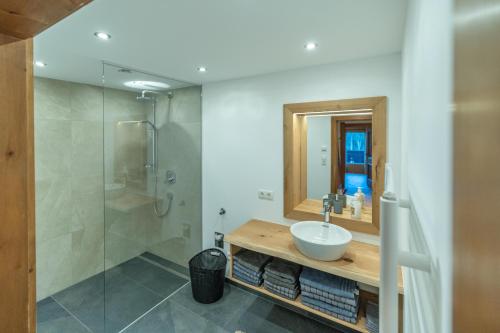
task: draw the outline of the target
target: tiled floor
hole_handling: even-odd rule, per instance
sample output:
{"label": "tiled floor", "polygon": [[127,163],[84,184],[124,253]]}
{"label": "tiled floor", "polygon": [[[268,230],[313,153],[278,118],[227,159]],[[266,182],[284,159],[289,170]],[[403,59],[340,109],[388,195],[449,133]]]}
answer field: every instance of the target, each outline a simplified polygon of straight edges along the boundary
{"label": "tiled floor", "polygon": [[154,263],[151,258],[144,255],[130,260],[105,272],[92,277],[66,289],[38,303],[38,333],[92,332],[97,333],[119,332],[131,323],[175,291],[187,283],[187,279],[171,272]]}
{"label": "tiled floor", "polygon": [[[224,298],[212,304],[200,304],[193,300],[190,286],[186,280],[149,262],[149,257],[142,255],[108,271],[84,281],[38,303],[38,333],[122,332],[127,333],[193,333],[197,332],[214,333],[233,333],[238,330],[248,333],[266,333],[297,332],[334,333],[339,331],[280,306],[268,300],[233,285],[225,284]],[[106,292],[106,302],[104,302],[104,288]]]}
{"label": "tiled floor", "polygon": [[286,332],[307,333],[311,332],[318,333],[340,333],[332,328],[280,306],[266,299],[230,284],[226,284],[223,298],[212,304],[199,304],[191,297],[191,287],[187,285],[162,303],[127,329],[125,333],[154,333],[161,332],[184,333],[193,332],[216,333],[233,333],[239,330],[248,333],[282,333]]}

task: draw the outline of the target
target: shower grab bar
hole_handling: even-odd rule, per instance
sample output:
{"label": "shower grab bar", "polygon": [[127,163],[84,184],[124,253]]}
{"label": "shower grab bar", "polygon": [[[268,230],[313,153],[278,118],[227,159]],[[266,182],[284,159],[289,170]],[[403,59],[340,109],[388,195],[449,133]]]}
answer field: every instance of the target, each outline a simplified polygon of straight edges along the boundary
{"label": "shower grab bar", "polygon": [[383,196],[380,197],[381,245],[381,258],[380,279],[379,302],[380,324],[380,332],[389,333],[397,333],[398,331],[398,265],[420,270],[426,272],[431,272],[431,261],[430,256],[419,253],[400,250],[399,241],[399,208],[411,209],[410,201],[402,199],[398,200],[392,188],[392,169],[390,164],[386,164],[386,189]]}

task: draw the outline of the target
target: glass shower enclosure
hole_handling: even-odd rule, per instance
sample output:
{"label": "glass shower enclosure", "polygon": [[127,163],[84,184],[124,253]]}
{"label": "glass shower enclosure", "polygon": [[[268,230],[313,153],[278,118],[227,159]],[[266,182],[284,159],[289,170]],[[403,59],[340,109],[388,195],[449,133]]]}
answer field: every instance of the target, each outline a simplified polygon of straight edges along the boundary
{"label": "glass shower enclosure", "polygon": [[[103,86],[39,78],[35,81],[37,226],[37,254],[38,332],[127,332],[147,312],[188,282],[187,261],[201,249],[201,87],[195,85],[112,65],[103,64]],[[60,114],[65,107],[68,114]]]}

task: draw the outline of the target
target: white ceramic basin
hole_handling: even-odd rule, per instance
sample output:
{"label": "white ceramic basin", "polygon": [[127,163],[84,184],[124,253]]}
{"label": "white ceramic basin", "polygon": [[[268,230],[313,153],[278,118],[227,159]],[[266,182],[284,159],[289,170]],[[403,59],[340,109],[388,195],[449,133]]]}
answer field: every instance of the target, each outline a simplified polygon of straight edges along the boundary
{"label": "white ceramic basin", "polygon": [[331,261],[336,260],[342,257],[346,250],[348,245],[352,239],[352,235],[348,230],[333,224],[327,224],[316,221],[306,221],[293,224],[290,229],[295,245],[301,253],[308,257],[319,260],[326,261]]}

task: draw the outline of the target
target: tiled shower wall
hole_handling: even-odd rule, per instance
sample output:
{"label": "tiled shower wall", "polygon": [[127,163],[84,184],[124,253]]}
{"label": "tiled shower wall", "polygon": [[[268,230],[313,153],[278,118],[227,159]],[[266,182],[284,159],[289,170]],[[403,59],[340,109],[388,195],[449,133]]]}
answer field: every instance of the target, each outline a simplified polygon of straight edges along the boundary
{"label": "tiled shower wall", "polygon": [[75,84],[63,81],[35,78],[35,168],[36,190],[36,239],[37,261],[37,299],[42,299],[64,288],[103,270],[104,266],[103,190],[102,135],[102,89],[87,85]]}
{"label": "tiled shower wall", "polygon": [[[170,115],[166,111],[166,97],[160,97],[158,103],[157,124],[159,128],[159,148],[160,161],[159,196],[164,198],[167,191],[172,192],[174,197],[169,214],[161,219],[155,217],[150,203],[123,212],[107,207],[105,214],[104,183],[121,182],[123,178],[115,164],[117,156],[115,146],[118,142],[112,129],[118,120],[137,120],[151,118],[152,113],[151,104],[136,101],[136,93],[106,88],[103,97],[103,89],[99,87],[49,79],[35,78],[35,155],[36,191],[37,299],[42,299],[95,274],[129,259],[145,251],[150,251],[174,262],[185,265],[190,257],[201,249],[201,88],[193,87],[175,90]],[[144,189],[128,183],[126,192],[153,197],[153,174],[151,170],[144,173]],[[166,169],[177,172],[177,184],[164,185]],[[125,158],[137,159],[136,152]],[[105,113],[104,134],[103,139],[103,108]],[[141,144],[146,150],[151,141]]]}
{"label": "tiled shower wall", "polygon": [[[174,196],[170,211],[167,216],[162,219],[162,223],[156,225],[156,229],[148,249],[158,255],[183,266],[187,266],[188,260],[202,248],[201,191],[201,87],[194,86],[174,90],[170,111],[168,115],[168,100],[166,96],[161,96],[158,100],[156,124],[159,130],[159,172],[160,196],[164,198],[167,191],[171,192]],[[164,184],[166,170],[175,171],[178,181],[174,184]]]}

